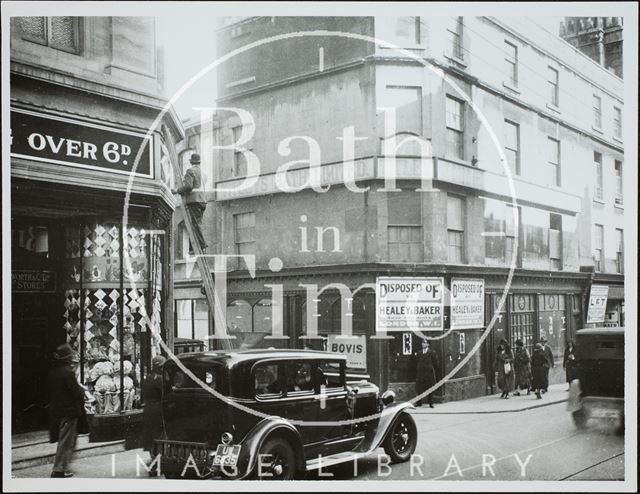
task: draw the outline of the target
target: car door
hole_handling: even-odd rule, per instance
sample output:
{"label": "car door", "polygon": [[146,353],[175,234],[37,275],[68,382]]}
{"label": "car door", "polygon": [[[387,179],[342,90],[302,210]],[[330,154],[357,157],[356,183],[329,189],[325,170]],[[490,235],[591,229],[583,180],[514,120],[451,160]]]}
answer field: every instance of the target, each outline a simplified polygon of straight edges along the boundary
{"label": "car door", "polygon": [[304,359],[289,359],[283,364],[284,376],[284,395],[281,400],[283,417],[289,420],[296,421],[296,427],[300,433],[306,450],[316,442],[317,430],[316,425],[305,425],[304,422],[313,422],[317,421],[318,398],[313,379],[315,364],[314,360]]}

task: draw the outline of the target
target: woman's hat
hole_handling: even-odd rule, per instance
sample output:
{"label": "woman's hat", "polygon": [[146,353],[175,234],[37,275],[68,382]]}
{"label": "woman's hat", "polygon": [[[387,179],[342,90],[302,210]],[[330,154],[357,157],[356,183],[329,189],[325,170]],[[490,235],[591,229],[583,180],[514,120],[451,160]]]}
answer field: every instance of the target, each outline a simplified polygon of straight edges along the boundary
{"label": "woman's hat", "polygon": [[78,362],[79,360],[79,356],[77,352],[73,350],[71,346],[67,342],[58,346],[55,351],[53,355],[54,359],[59,361]]}
{"label": "woman's hat", "polygon": [[190,163],[193,164],[200,164],[201,160],[201,158],[199,154],[195,153],[190,156]]}
{"label": "woman's hat", "polygon": [[521,339],[517,339],[515,342],[516,346],[523,346],[523,341]]}
{"label": "woman's hat", "polygon": [[538,350],[542,350],[542,348],[543,348],[541,343],[537,343],[534,345],[534,349]]}
{"label": "woman's hat", "polygon": [[152,369],[158,369],[166,362],[166,358],[161,355],[156,355],[156,356],[152,358],[151,363]]}
{"label": "woman's hat", "polygon": [[504,338],[503,337],[500,341],[501,346],[503,343],[504,345],[508,344],[507,340]]}

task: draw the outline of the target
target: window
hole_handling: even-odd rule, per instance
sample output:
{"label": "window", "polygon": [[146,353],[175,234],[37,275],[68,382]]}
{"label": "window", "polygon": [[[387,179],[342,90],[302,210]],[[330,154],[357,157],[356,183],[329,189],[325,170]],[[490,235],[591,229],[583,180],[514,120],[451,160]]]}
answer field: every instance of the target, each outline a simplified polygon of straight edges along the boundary
{"label": "window", "polygon": [[287,394],[309,394],[313,393],[314,389],[312,370],[312,364],[308,362],[292,362],[286,364],[286,390]]}
{"label": "window", "polygon": [[595,178],[596,182],[595,183],[594,197],[599,200],[603,200],[603,174],[602,153],[594,152]]}
{"label": "window", "polygon": [[[507,203],[506,208],[505,235],[505,262],[510,265],[513,259],[515,242],[515,239],[520,229],[520,206],[516,209],[515,214],[516,218],[514,220],[514,207]],[[517,252],[516,257],[516,266],[521,268],[521,261],[520,256]]]}
{"label": "window", "polygon": [[594,122],[593,124],[595,128],[600,129],[602,126],[602,102],[601,97],[597,96],[598,95],[593,95],[593,102]]}
{"label": "window", "polygon": [[189,300],[175,300],[176,308],[176,317],[175,336],[179,338],[185,338],[192,339],[194,338],[193,317],[193,301],[189,299]]}
{"label": "window", "polygon": [[554,106],[559,106],[559,71],[552,67],[548,67],[549,77],[548,81],[550,94],[550,104]]}
{"label": "window", "polygon": [[614,160],[614,166],[616,186],[616,190],[615,205],[622,206],[623,204],[623,186],[622,161],[618,160]]}
{"label": "window", "polygon": [[[233,169],[233,176],[247,176],[247,165],[244,153],[237,149],[234,150]],[[232,128],[233,136],[233,142],[235,143],[239,142],[242,132],[242,126],[237,126]]]}
{"label": "window", "polygon": [[621,109],[617,107],[614,107],[614,137],[619,138],[617,139],[622,139],[622,120]]}
{"label": "window", "polygon": [[447,95],[446,100],[446,155],[460,159],[464,159],[464,103],[457,99]]}
{"label": "window", "polygon": [[462,60],[463,58],[463,44],[462,40],[463,30],[463,17],[454,17],[447,29],[447,36],[449,41],[448,45],[449,49],[449,57],[456,58]]}
{"label": "window", "polygon": [[192,256],[194,253],[193,249],[188,233],[183,220],[178,224],[175,245],[175,258],[178,260],[186,259],[187,253]]}
{"label": "window", "polygon": [[594,255],[593,253],[595,271],[599,272],[604,270],[604,229],[603,225],[596,224],[594,231]]}
{"label": "window", "polygon": [[208,304],[205,299],[186,299],[175,301],[176,310],[175,315],[175,331],[174,335],[178,338],[196,339],[203,342],[205,350],[208,349],[209,323],[209,315]]}
{"label": "window", "polygon": [[464,199],[456,196],[447,195],[447,220],[448,242],[448,257],[450,262],[457,263],[465,263],[464,248],[464,225],[465,221],[464,206]]}
{"label": "window", "polygon": [[518,87],[518,51],[517,46],[507,41],[505,41],[506,48],[505,52],[506,52],[505,60],[507,67],[507,83],[514,87]]}
{"label": "window", "polygon": [[422,206],[420,193],[413,191],[387,192],[388,216],[388,237],[389,257],[391,261],[408,262],[422,262],[424,258],[424,249],[422,219]]}
{"label": "window", "polygon": [[236,255],[250,255],[255,253],[254,245],[255,243],[255,213],[251,212],[247,212],[234,215],[234,227],[236,250]]}
{"label": "window", "polygon": [[616,229],[616,247],[617,245],[616,254],[616,272],[622,274],[624,271],[624,244],[623,229]]}
{"label": "window", "polygon": [[75,54],[80,54],[80,37],[81,19],[78,17],[21,17],[21,24],[23,35],[23,39],[59,50]]}
{"label": "window", "polygon": [[418,135],[423,135],[423,118],[422,91],[421,87],[401,86],[387,86],[384,95],[385,99],[380,106],[385,107],[393,107],[396,111],[396,128],[397,132],[411,132]]}
{"label": "window", "polygon": [[400,16],[396,17],[388,17],[376,19],[376,37],[380,39],[398,46],[401,48],[414,47],[421,43],[421,24],[420,17],[408,16]]}
{"label": "window", "polygon": [[520,175],[520,140],[519,125],[505,119],[505,155],[512,174]]}
{"label": "window", "polygon": [[246,300],[235,300],[227,304],[226,316],[228,331],[230,335],[237,332],[252,332],[252,307]]}
{"label": "window", "polygon": [[267,396],[280,396],[282,393],[280,375],[280,366],[276,364],[261,364],[256,369],[254,373],[254,377],[255,395],[260,396],[264,395]]}
{"label": "window", "polygon": [[549,239],[549,251],[551,268],[553,269],[562,270],[562,215],[551,213],[550,216]]}
{"label": "window", "polygon": [[273,304],[273,300],[265,298],[258,301],[253,308],[253,332],[270,333],[272,332],[272,316],[273,312],[272,308]]}
{"label": "window", "polygon": [[560,152],[560,141],[551,137],[548,137],[547,146],[548,144],[548,156],[547,160],[548,164],[548,184],[554,186],[560,186],[561,184]]}

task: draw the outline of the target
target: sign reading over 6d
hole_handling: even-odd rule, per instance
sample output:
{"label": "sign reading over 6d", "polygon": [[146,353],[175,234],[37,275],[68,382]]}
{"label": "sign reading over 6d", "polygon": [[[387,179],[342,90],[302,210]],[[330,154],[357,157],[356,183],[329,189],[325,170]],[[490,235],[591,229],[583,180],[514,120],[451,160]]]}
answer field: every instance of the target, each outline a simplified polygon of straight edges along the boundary
{"label": "sign reading over 6d", "polygon": [[[132,171],[135,158],[146,137],[143,134],[51,115],[45,115],[30,111],[11,108],[11,155],[17,157],[48,163],[72,166],[129,175]],[[152,155],[153,144],[150,137],[136,168],[136,176],[153,178]]]}
{"label": "sign reading over 6d", "polygon": [[429,330],[443,330],[443,316],[444,284],[442,278],[396,277],[378,277],[376,283],[376,313],[377,329],[386,331]]}

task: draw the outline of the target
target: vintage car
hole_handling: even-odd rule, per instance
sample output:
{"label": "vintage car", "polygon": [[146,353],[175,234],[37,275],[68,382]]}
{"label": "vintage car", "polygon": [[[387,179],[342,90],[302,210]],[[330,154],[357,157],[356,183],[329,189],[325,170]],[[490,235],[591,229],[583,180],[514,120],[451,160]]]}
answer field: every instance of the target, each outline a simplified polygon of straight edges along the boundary
{"label": "vintage car", "polygon": [[578,330],[576,334],[576,346],[577,376],[570,384],[570,394],[568,402],[568,410],[572,413],[574,422],[579,429],[585,427],[589,419],[607,419],[616,421],[621,431],[624,425],[624,328],[590,328]]}
{"label": "vintage car", "polygon": [[[221,478],[289,479],[298,478],[306,472],[353,460],[383,447],[393,463],[407,461],[415,450],[417,442],[417,428],[408,410],[414,407],[409,403],[395,403],[392,390],[380,395],[377,386],[348,371],[346,356],[319,351],[253,350],[249,351],[217,351],[181,354],[176,361],[168,360],[163,367],[163,409],[164,437],[155,441],[154,455],[159,455],[161,472],[168,478],[191,476]],[[190,371],[196,379],[192,379],[185,370]]]}

